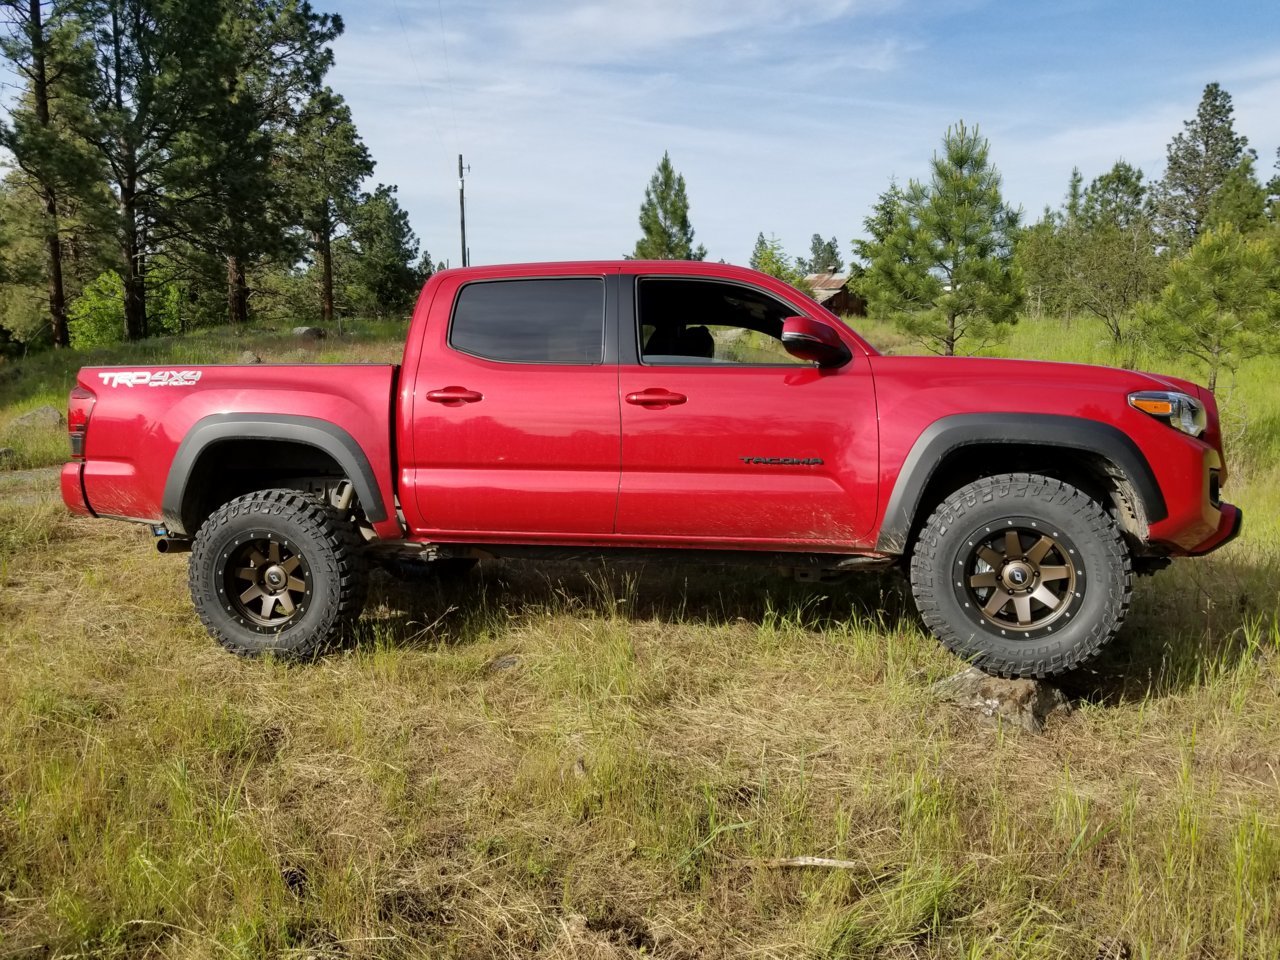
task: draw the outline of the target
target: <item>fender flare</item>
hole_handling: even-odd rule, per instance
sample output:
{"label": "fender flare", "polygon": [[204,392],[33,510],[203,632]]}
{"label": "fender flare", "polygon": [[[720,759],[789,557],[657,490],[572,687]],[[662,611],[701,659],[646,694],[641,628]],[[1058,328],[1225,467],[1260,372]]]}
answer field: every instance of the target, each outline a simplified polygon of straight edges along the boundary
{"label": "fender flare", "polygon": [[172,531],[191,534],[183,528],[182,509],[191,475],[201,456],[212,446],[224,441],[249,439],[287,441],[317,448],[333,458],[352,484],[367,518],[374,523],[386,520],[388,515],[372,466],[358,442],[344,429],[322,419],[288,414],[256,414],[229,413],[209,415],[196,422],[184,437],[170,466],[162,498],[162,515]]}
{"label": "fender flare", "polygon": [[957,414],[939,419],[926,428],[916,440],[901,467],[886,509],[875,549],[897,555],[906,551],[923,493],[945,457],[964,446],[1010,444],[1051,447],[1098,454],[1117,468],[1136,492],[1148,524],[1164,519],[1168,514],[1163,494],[1145,455],[1131,437],[1113,425],[1085,418],[1065,415],[1018,413]]}

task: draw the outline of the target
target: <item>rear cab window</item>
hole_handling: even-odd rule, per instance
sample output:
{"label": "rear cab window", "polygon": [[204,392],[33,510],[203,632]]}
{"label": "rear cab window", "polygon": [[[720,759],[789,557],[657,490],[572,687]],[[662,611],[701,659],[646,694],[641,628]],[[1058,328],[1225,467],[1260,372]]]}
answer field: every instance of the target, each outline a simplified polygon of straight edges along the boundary
{"label": "rear cab window", "polygon": [[604,279],[598,277],[569,277],[559,278],[480,281],[467,284],[460,290],[451,320],[448,343],[452,349],[477,357],[505,363],[590,365],[603,363],[606,312]]}

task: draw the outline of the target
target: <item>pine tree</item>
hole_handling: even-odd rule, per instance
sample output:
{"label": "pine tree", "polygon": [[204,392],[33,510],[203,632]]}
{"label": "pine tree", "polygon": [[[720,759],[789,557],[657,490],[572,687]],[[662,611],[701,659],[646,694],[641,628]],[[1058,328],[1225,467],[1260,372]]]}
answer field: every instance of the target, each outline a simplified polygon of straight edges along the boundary
{"label": "pine tree", "polygon": [[1065,210],[1067,222],[1072,223],[1080,218],[1083,206],[1083,193],[1082,189],[1083,177],[1078,167],[1073,167],[1069,181]]}
{"label": "pine tree", "polygon": [[1184,129],[1168,145],[1166,173],[1157,190],[1157,207],[1160,229],[1167,242],[1177,247],[1188,247],[1195,242],[1207,225],[1212,198],[1244,155],[1248,144],[1247,138],[1234,132],[1232,97],[1216,83],[1206,85],[1195,119],[1184,122]]}
{"label": "pine tree", "polygon": [[790,284],[807,293],[813,293],[805,279],[806,270],[799,265],[804,261],[794,261],[786,254],[781,240],[772,234],[766,239],[763,233],[759,233],[749,263],[751,268]]}
{"label": "pine tree", "polygon": [[1215,391],[1221,371],[1234,371],[1243,359],[1276,349],[1280,340],[1280,241],[1273,235],[1245,236],[1232,224],[1207,230],[1186,256],[1170,267],[1170,281],[1157,303],[1144,313],[1155,343],[1172,357],[1192,357],[1207,370],[1209,391]]}
{"label": "pine tree", "polygon": [[1233,223],[1243,234],[1260,229],[1267,225],[1268,192],[1258,180],[1254,170],[1255,158],[1247,152],[1234,169],[1229,173],[1211,199],[1206,220],[1207,224],[1211,229]]}
{"label": "pine tree", "polygon": [[934,154],[930,181],[909,183],[891,229],[882,242],[871,241],[862,248],[870,263],[858,287],[875,313],[892,318],[908,333],[943,355],[954,355],[963,342],[984,342],[993,337],[999,325],[1014,323],[1024,295],[1020,272],[1012,262],[1012,245],[1019,215],[1005,204],[1000,194],[1000,176],[989,160],[989,142],[960,122],[945,133],[942,155]]}
{"label": "pine tree", "polygon": [[228,97],[224,83],[231,54],[220,26],[232,0],[84,0],[79,14],[89,37],[95,68],[87,89],[90,109],[79,133],[94,148],[105,169],[116,209],[122,270],[125,335],[130,340],[148,336],[147,296],[150,259],[165,238],[191,234],[194,226],[187,214],[191,199],[188,189],[190,166],[201,164],[200,149],[214,137],[205,127],[218,115],[218,106]]}
{"label": "pine tree", "polygon": [[11,31],[0,39],[0,51],[26,85],[23,97],[9,109],[9,123],[0,122],[0,148],[7,149],[31,190],[38,195],[43,211],[43,222],[39,225],[45,252],[45,282],[51,341],[56,348],[69,346],[65,281],[62,216],[71,197],[87,194],[97,172],[82,143],[68,129],[67,117],[82,108],[81,93],[89,65],[79,44],[79,29],[66,0],[0,0],[0,11],[6,12]]}
{"label": "pine tree", "polygon": [[335,311],[333,243],[343,225],[349,223],[358,200],[360,183],[373,172],[374,164],[356,128],[349,108],[341,96],[326,88],[313,95],[303,109],[286,151],[288,157],[284,167],[287,187],[297,201],[303,227],[319,274],[319,295],[322,321],[327,325],[334,321]]}
{"label": "pine tree", "polygon": [[844,263],[839,253],[838,242],[834,236],[825,241],[820,234],[815,233],[811,237],[810,258],[796,258],[796,268],[802,275],[833,273],[840,273],[844,268]]}
{"label": "pine tree", "polygon": [[379,184],[372,192],[362,194],[350,212],[350,229],[334,243],[334,258],[341,265],[344,296],[347,307],[352,313],[370,313],[377,316],[407,311],[420,287],[420,274],[414,263],[418,259],[419,243],[409,224],[408,215],[398,204],[396,187]]}
{"label": "pine tree", "polygon": [[1144,176],[1142,169],[1134,167],[1123,160],[1118,160],[1110,170],[1094,179],[1084,191],[1081,207],[1081,218],[1088,229],[1108,224],[1124,229],[1150,219],[1147,207],[1147,188],[1143,182]]}
{"label": "pine tree", "polygon": [[860,287],[877,245],[884,243],[904,216],[903,209],[904,193],[895,180],[891,180],[890,185],[877,199],[870,214],[863,220],[863,228],[868,238],[855,238],[851,243],[854,259],[850,266],[850,279],[847,285],[849,289],[867,300],[867,295]]}
{"label": "pine tree", "polygon": [[688,213],[689,208],[684,177],[675,172],[668,153],[665,153],[646,189],[639,218],[642,235],[630,256],[631,259],[677,259],[702,261],[708,253],[703,245],[693,246],[694,231],[690,223]]}
{"label": "pine tree", "polygon": [[189,213],[188,220],[204,219],[193,237],[195,244],[223,265],[226,278],[228,320],[237,325],[248,321],[248,270],[266,256],[293,263],[301,252],[289,230],[299,216],[295,194],[282,184],[281,145],[302,118],[297,105],[316,92],[334,57],[328,45],[343,31],[341,18],[319,14],[293,0],[232,0],[236,15],[226,18],[219,29],[228,54],[222,83],[230,94],[218,103],[199,131],[205,135],[190,169],[190,189],[202,202],[202,210]]}
{"label": "pine tree", "polygon": [[1132,349],[1137,346],[1133,321],[1136,306],[1158,293],[1165,281],[1166,262],[1157,254],[1157,239],[1151,226],[1142,171],[1120,160],[1109,171],[1095,178],[1081,193],[1079,171],[1074,171],[1064,207],[1059,211],[1047,210],[1041,221],[1020,233],[1015,256],[1038,309],[1068,317],[1081,313],[1093,316],[1103,324],[1115,345]]}

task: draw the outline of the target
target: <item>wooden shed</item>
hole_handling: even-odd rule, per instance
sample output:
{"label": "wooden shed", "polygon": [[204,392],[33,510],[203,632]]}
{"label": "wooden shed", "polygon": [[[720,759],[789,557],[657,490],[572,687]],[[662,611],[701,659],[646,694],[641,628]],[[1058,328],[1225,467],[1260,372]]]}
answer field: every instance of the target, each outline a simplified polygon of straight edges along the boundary
{"label": "wooden shed", "polygon": [[807,275],[804,280],[812,290],[814,299],[838,316],[866,316],[866,303],[862,298],[848,289],[847,285],[849,278],[848,273],[824,273]]}

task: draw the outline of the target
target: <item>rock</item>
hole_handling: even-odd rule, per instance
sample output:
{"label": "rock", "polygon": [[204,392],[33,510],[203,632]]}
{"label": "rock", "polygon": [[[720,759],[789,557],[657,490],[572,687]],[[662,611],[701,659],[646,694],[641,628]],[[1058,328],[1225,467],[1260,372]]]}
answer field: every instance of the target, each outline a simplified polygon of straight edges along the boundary
{"label": "rock", "polygon": [[487,671],[493,673],[510,670],[519,666],[522,662],[519,656],[512,654],[508,654],[496,658],[487,664]]}
{"label": "rock", "polygon": [[292,333],[295,337],[316,340],[323,339],[327,336],[327,332],[323,328],[308,326],[300,326],[292,329]]}
{"label": "rock", "polygon": [[17,458],[17,451],[10,447],[0,447],[0,468],[8,467],[15,463]]}
{"label": "rock", "polygon": [[45,428],[57,428],[65,425],[66,421],[63,412],[48,404],[34,409],[14,419],[9,426],[10,431]]}
{"label": "rock", "polygon": [[238,363],[243,364],[260,364],[263,362],[261,358],[251,351],[247,350],[239,354]]}
{"label": "rock", "polygon": [[1010,680],[989,676],[974,666],[934,684],[933,691],[939,700],[977,711],[983,718],[998,724],[1006,722],[1033,733],[1042,733],[1050,718],[1065,716],[1072,708],[1061,690],[1044,681],[1025,679]]}

